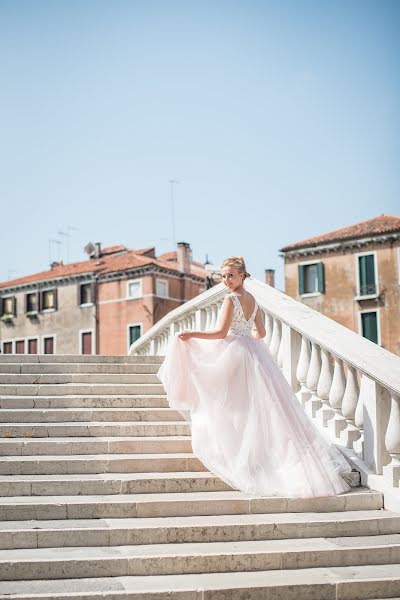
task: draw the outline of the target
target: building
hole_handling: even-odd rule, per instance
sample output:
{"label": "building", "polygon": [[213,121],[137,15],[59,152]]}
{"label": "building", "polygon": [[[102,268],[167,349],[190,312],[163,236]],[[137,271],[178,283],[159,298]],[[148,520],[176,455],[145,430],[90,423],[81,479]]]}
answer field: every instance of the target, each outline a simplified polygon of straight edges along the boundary
{"label": "building", "polygon": [[199,294],[212,284],[204,265],[193,260],[190,245],[183,242],[177,245],[177,250],[156,257],[154,247],[136,250],[131,250],[121,245],[101,249],[101,244],[89,245],[90,258],[84,261],[66,264],[54,262],[49,270],[13,280],[0,283],[0,349],[2,353],[91,354],[127,354],[129,346],[155,323],[171,310]]}
{"label": "building", "polygon": [[400,354],[400,217],[381,215],[374,218],[311,238],[284,246],[280,251],[284,259],[286,293],[396,354]]}

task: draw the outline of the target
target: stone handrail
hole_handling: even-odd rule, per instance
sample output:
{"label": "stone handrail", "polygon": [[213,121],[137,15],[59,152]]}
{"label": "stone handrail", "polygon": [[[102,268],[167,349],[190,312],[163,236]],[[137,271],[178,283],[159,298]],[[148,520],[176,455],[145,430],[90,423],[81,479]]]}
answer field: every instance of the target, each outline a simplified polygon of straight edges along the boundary
{"label": "stone handrail", "polygon": [[[361,471],[366,484],[370,475],[380,476],[391,488],[399,486],[400,476],[400,358],[338,323],[281,292],[255,279],[247,279],[245,286],[255,297],[264,315],[267,334],[265,342],[308,415],[341,447],[348,457]],[[227,290],[223,284],[219,284],[169,313],[131,346],[129,354],[165,354],[170,336],[184,329],[208,330],[215,327],[220,307]],[[380,483],[374,477],[374,487],[379,487]],[[400,509],[400,496],[394,504]]]}

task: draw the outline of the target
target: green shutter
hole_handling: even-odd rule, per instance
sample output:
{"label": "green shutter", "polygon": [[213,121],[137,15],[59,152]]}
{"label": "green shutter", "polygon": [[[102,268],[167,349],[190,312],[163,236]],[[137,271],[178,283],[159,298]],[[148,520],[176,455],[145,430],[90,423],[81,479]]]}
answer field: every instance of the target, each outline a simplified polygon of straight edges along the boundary
{"label": "green shutter", "polygon": [[320,263],[317,263],[317,267],[318,287],[318,292],[323,293],[325,293],[325,286],[324,269],[324,265],[322,262],[318,262]]}
{"label": "green shutter", "polygon": [[305,293],[304,286],[304,266],[302,265],[298,265],[298,270],[299,290],[299,294],[301,295]]}
{"label": "green shutter", "polygon": [[375,272],[374,255],[370,254],[371,255],[364,255],[359,257],[359,277],[360,295],[367,295],[376,293]]}
{"label": "green shutter", "polygon": [[361,313],[362,325],[362,335],[366,338],[375,343],[378,343],[377,318],[377,312],[371,312],[369,313]]}

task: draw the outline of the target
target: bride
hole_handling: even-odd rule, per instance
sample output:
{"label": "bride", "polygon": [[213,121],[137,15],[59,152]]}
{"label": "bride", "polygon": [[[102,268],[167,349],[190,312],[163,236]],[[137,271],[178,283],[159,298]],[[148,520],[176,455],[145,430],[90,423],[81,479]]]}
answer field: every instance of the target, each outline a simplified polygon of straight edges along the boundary
{"label": "bride", "polygon": [[254,297],[244,289],[243,284],[248,275],[243,257],[232,257],[225,260],[221,270],[223,282],[229,290],[224,299],[216,329],[209,331],[183,331],[172,338],[158,375],[166,390],[170,407],[179,411],[190,421],[193,452],[208,469],[232,487],[250,495],[304,497],[327,496],[343,493],[351,489],[340,474],[351,471],[349,465],[338,449],[323,436],[307,416],[263,340],[265,333],[261,312]]}

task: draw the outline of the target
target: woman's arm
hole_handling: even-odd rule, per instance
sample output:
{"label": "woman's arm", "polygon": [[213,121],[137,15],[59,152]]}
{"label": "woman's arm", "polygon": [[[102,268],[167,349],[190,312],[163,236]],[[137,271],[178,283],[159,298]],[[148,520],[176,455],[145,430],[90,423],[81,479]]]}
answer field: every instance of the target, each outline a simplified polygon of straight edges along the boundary
{"label": "woman's arm", "polygon": [[217,328],[209,331],[184,331],[177,335],[181,340],[186,341],[192,338],[207,339],[222,339],[226,337],[233,317],[233,304],[229,297],[225,296],[218,322]]}
{"label": "woman's arm", "polygon": [[256,327],[256,331],[257,330],[253,336],[254,337],[258,339],[264,338],[266,336],[266,332],[262,318],[261,311],[260,307],[257,310],[255,319],[254,323]]}

